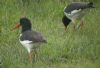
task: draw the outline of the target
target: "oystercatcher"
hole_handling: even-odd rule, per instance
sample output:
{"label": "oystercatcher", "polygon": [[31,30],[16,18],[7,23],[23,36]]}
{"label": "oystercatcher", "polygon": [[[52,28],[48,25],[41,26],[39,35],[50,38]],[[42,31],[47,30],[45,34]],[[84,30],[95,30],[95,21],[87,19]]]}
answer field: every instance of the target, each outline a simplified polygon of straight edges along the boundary
{"label": "oystercatcher", "polygon": [[22,28],[19,40],[22,45],[26,48],[29,54],[29,60],[31,64],[32,62],[32,50],[36,51],[35,50],[40,46],[40,43],[46,43],[47,42],[43,37],[41,34],[41,33],[34,31],[32,29],[31,23],[29,19],[25,17],[24,17],[20,19],[20,23],[17,24],[13,29],[14,31],[17,27],[18,29],[21,25]]}
{"label": "oystercatcher", "polygon": [[[62,19],[62,21],[65,27],[65,31],[67,28],[67,26],[71,23],[69,22],[73,22],[74,26],[75,29],[76,25],[75,27],[75,21],[78,20],[82,20],[82,17],[87,13],[85,12],[89,12],[87,10],[91,8],[96,8],[93,6],[93,2],[87,2],[89,3],[85,2],[74,2],[68,5],[68,6],[64,8],[64,15]],[[84,24],[82,23],[84,22],[80,23],[80,25]]]}

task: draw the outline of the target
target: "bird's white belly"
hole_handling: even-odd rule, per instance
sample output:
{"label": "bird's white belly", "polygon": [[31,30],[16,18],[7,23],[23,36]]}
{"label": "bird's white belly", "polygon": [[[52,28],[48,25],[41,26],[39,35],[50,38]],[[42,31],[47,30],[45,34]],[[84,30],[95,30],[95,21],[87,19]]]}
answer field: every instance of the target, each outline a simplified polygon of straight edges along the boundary
{"label": "bird's white belly", "polygon": [[29,53],[30,53],[32,49],[35,49],[39,47],[40,45],[40,43],[32,43],[32,41],[26,40],[23,41],[19,40],[20,42],[23,46],[24,47],[27,49]]}
{"label": "bird's white belly", "polygon": [[70,13],[68,13],[64,12],[64,13],[66,16],[67,17],[72,20],[73,24],[75,20],[81,20],[82,19],[85,14],[86,16],[86,14],[88,10],[89,9],[83,9],[85,10],[80,11],[82,10],[75,10]]}
{"label": "bird's white belly", "polygon": [[32,42],[33,41],[25,40],[24,41],[20,41],[20,42],[28,51],[29,53],[33,47]]}
{"label": "bird's white belly", "polygon": [[64,13],[67,17],[73,21],[76,20],[81,20],[84,15],[85,15],[85,11],[79,11],[75,12],[77,11],[71,11],[73,12],[69,13],[64,12]]}

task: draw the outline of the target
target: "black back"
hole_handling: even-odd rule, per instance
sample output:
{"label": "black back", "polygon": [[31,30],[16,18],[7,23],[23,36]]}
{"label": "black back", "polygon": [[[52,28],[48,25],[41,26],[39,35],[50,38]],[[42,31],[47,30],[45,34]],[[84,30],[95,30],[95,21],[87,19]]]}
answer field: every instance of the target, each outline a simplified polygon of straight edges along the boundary
{"label": "black back", "polygon": [[21,41],[28,40],[34,42],[32,43],[42,42],[46,42],[46,41],[41,34],[41,33],[34,31],[30,30],[26,30],[28,31],[23,32],[21,37],[20,38]]}
{"label": "black back", "polygon": [[87,3],[81,2],[74,2],[76,3],[72,3],[67,6],[64,11],[64,12],[69,13],[74,10],[83,9],[81,10],[88,8],[94,8],[93,5],[93,3],[91,2]]}

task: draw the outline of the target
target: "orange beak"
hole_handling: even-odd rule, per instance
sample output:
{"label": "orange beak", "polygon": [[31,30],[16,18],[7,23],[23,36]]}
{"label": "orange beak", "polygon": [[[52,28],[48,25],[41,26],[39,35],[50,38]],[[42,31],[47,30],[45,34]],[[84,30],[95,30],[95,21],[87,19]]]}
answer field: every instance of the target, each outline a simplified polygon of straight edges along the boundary
{"label": "orange beak", "polygon": [[10,31],[13,31],[21,26],[19,22],[17,25],[16,23],[16,26]]}

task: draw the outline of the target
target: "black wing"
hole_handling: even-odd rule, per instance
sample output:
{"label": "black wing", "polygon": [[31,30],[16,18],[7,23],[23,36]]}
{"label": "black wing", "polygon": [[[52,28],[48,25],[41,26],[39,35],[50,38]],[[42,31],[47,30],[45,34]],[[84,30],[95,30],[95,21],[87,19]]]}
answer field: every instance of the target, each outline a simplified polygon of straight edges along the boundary
{"label": "black wing", "polygon": [[28,40],[34,42],[32,43],[42,42],[46,42],[46,41],[41,34],[41,33],[35,31],[27,30],[29,31],[25,31],[20,38],[23,42],[23,40]]}
{"label": "black wing", "polygon": [[88,8],[88,4],[86,3],[71,3],[71,4],[67,6],[64,10],[64,12],[69,13],[74,10],[84,9]]}

